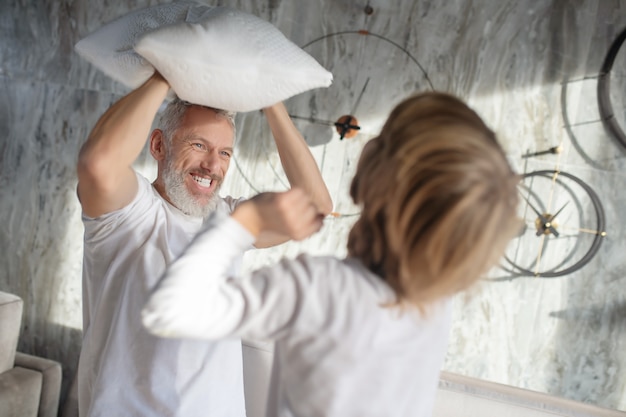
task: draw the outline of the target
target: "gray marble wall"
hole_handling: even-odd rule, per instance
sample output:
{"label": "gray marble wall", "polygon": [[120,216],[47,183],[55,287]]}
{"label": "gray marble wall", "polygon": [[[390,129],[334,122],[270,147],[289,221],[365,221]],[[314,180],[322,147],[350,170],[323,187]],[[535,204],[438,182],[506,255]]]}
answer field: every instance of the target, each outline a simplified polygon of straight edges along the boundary
{"label": "gray marble wall", "polygon": [[[580,177],[595,189],[605,207],[608,234],[598,254],[584,268],[568,276],[550,279],[516,277],[496,269],[476,291],[456,299],[456,317],[445,368],[454,372],[610,407],[626,410],[626,264],[623,258],[626,230],[621,221],[626,208],[625,174],[626,152],[603,128],[597,108],[596,87],[599,68],[611,42],[626,25],[626,2],[618,0],[492,1],[369,1],[373,14],[364,13],[364,3],[351,1],[299,2],[295,0],[240,0],[213,3],[238,7],[272,22],[299,46],[325,35],[362,29],[386,38],[337,36],[320,49],[313,45],[306,48],[335,73],[338,81],[327,93],[317,95],[316,116],[333,117],[352,106],[368,78],[368,89],[361,104],[368,131],[354,139],[340,141],[332,132],[312,146],[341,216],[328,219],[322,233],[302,243],[256,252],[247,258],[248,269],[300,251],[345,254],[344,239],[357,211],[347,198],[347,187],[360,149],[399,98],[415,90],[436,89],[455,93],[468,101],[498,134],[513,165],[521,172],[558,167]],[[81,338],[81,281],[82,227],[76,194],[75,160],[79,149],[100,114],[127,91],[81,59],[71,48],[81,37],[128,11],[164,1],[4,0],[0,5],[0,119],[0,257],[0,290],[18,294],[26,302],[19,350],[58,360],[64,365],[64,396],[76,366]],[[271,143],[254,113],[238,115],[240,126],[237,153],[224,189],[235,196],[284,187],[285,182]],[[623,100],[626,50],[615,63],[612,97],[618,118],[626,122]],[[562,145],[562,154],[522,158],[527,153]],[[291,111],[312,111],[303,107],[309,94],[287,101]],[[155,168],[147,156],[136,164],[149,175]],[[331,56],[330,45],[338,50]]]}

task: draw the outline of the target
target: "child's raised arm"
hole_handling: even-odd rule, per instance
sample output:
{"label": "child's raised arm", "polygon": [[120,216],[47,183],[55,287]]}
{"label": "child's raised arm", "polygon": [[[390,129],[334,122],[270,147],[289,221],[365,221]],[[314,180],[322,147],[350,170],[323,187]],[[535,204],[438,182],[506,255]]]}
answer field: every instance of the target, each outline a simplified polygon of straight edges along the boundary
{"label": "child's raised arm", "polygon": [[[297,240],[303,239],[318,231],[322,224],[322,216],[306,193],[298,188],[280,193],[263,193],[239,205],[230,217],[222,213],[215,213],[209,220],[205,229],[198,234],[180,257],[171,264],[159,281],[143,311],[143,323],[151,333],[165,337],[183,337],[213,339],[241,334],[271,337],[287,327],[301,304],[299,296],[309,293],[305,288],[310,280],[302,275],[292,279],[271,279],[274,275],[270,270],[254,274],[255,279],[231,279],[231,267],[262,233],[271,233]],[[298,275],[279,266],[272,270],[285,277]]]}

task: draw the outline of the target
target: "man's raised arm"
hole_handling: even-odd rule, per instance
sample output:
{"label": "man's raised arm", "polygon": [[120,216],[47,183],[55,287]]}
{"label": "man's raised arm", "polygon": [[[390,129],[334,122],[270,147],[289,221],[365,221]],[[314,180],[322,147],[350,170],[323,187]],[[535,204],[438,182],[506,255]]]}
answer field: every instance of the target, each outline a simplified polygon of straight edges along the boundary
{"label": "man's raised arm", "polygon": [[142,85],[121,99],[108,109],[98,121],[80,151],[77,165],[78,183],[78,194],[84,214],[90,217],[95,217],[122,208],[132,200],[137,191],[137,180],[131,166],[140,153],[149,135],[153,120],[169,89],[169,85],[160,74],[156,73]]}
{"label": "man's raised arm", "polygon": [[[320,214],[327,215],[332,211],[333,203],[318,166],[306,142],[291,120],[283,103],[278,103],[263,110],[275,140],[283,168],[292,188],[300,188],[310,197]],[[268,247],[288,241],[288,237],[263,233],[258,239],[255,245],[259,247]]]}

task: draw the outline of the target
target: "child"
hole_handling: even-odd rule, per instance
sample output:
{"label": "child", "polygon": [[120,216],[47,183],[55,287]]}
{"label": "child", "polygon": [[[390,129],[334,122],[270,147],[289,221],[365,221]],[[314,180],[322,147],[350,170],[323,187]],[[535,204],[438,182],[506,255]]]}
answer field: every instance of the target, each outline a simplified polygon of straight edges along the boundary
{"label": "child", "polygon": [[349,192],[355,203],[361,205],[362,213],[349,234],[347,258],[303,255],[254,272],[238,280],[228,275],[229,265],[249,247],[260,233],[279,233],[300,240],[320,229],[323,220],[304,193],[296,189],[283,193],[264,193],[240,205],[230,218],[213,218],[180,258],[171,265],[144,310],[143,322],[154,334],[166,337],[271,339],[276,342],[267,416],[359,416],[430,416],[447,345],[450,322],[450,296],[469,287],[498,260],[519,225],[516,215],[518,177],[513,173],[494,135],[476,114],[457,98],[443,93],[426,93],[406,99],[393,110],[379,136],[365,145]]}

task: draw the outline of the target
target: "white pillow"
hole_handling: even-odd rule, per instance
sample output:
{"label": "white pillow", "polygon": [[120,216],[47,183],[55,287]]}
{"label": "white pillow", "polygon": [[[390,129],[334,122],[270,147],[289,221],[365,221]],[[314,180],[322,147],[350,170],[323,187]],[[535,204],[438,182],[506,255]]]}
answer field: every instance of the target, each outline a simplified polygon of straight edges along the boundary
{"label": "white pillow", "polygon": [[149,78],[154,72],[154,67],[134,51],[134,47],[139,37],[154,29],[175,23],[184,22],[190,7],[197,4],[191,1],[180,1],[175,3],[160,5],[135,11],[121,17],[103,26],[79,41],[75,46],[76,52],[112,78],[133,89],[139,86]]}
{"label": "white pillow", "polygon": [[297,94],[317,87],[328,87],[332,81],[332,74],[320,66],[315,59],[290,41],[273,25],[253,15],[225,7],[210,7],[197,5],[191,9],[185,22],[162,27],[143,36],[135,46],[135,50],[152,64],[167,80],[180,98],[195,103],[236,111],[250,111],[271,105]]}
{"label": "white pillow", "polygon": [[[133,12],[93,33],[75,46],[78,51],[106,73],[130,87],[135,88],[148,78],[155,68],[165,77],[180,98],[198,104],[240,112],[256,110],[273,104],[310,89],[330,86],[333,75],[319,65],[315,59],[289,40],[272,24],[253,15],[227,7],[212,7],[192,2],[177,2]],[[106,47],[97,60],[81,52],[102,44]],[[90,40],[89,48],[79,48],[81,42]],[[128,45],[134,45],[135,54],[128,50]],[[92,37],[105,39],[88,39]]]}

